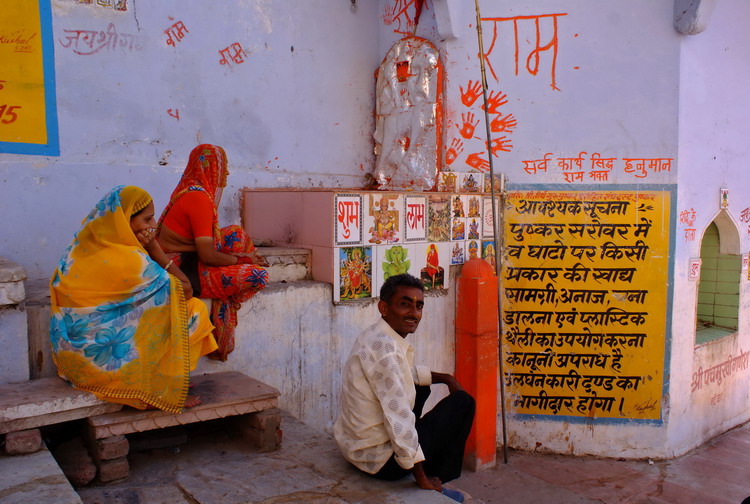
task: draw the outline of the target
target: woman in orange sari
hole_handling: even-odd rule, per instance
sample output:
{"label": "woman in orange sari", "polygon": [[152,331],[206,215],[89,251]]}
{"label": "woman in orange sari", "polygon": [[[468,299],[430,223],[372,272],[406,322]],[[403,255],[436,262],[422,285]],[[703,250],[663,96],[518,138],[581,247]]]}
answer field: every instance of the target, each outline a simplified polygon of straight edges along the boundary
{"label": "woman in orange sari", "polygon": [[159,221],[157,230],[159,244],[171,256],[190,279],[196,297],[213,298],[211,318],[215,328],[213,333],[219,348],[209,356],[219,360],[225,360],[234,347],[234,330],[237,324],[237,311],[243,302],[248,300],[267,285],[266,261],[256,254],[254,245],[240,226],[230,226],[219,228],[217,211],[228,174],[226,154],[220,146],[202,144],[194,148],[182,177]]}

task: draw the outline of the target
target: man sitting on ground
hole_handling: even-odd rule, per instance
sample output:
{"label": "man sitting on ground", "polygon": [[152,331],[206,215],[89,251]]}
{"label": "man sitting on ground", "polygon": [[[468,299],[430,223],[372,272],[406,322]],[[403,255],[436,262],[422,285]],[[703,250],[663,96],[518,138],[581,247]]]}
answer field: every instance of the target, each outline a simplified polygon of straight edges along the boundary
{"label": "man sitting on ground", "polygon": [[[425,289],[419,279],[407,274],[388,277],[381,290],[378,308],[382,318],[358,337],[344,368],[340,415],[334,426],[334,435],[345,458],[363,472],[383,480],[395,480],[412,473],[419,487],[449,493],[459,493],[443,490],[442,483],[460,477],[465,445],[474,418],[475,402],[452,375],[429,371],[428,367],[414,365],[414,350],[405,340],[407,335],[416,331],[422,316]],[[429,395],[431,383],[445,383],[450,394],[422,417],[422,409]]]}

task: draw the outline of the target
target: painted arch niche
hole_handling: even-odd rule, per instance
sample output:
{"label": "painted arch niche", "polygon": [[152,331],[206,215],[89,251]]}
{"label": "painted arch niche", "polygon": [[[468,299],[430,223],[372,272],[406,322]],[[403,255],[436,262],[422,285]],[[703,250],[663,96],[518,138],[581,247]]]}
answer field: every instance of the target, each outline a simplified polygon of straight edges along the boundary
{"label": "painted arch niche", "polygon": [[696,324],[696,345],[704,344],[736,332],[738,327],[739,297],[742,264],[740,248],[740,237],[738,228],[727,212],[723,209],[706,229],[701,242],[701,270],[698,293]]}

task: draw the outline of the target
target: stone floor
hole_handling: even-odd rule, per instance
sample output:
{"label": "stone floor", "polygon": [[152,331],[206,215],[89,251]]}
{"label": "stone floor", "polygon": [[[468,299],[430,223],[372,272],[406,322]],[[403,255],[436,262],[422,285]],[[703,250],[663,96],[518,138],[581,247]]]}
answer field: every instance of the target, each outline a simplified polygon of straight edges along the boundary
{"label": "stone floor", "polygon": [[331,436],[316,432],[289,415],[282,417],[283,440],[281,450],[261,454],[253,450],[232,431],[231,424],[225,421],[206,422],[166,432],[177,444],[187,436],[187,442],[178,446],[148,450],[149,442],[159,442],[159,435],[155,434],[150,441],[146,436],[131,444],[130,477],[122,481],[77,490],[84,504],[184,504],[304,503],[323,504],[348,503],[378,504],[383,503],[404,503],[449,504],[453,501],[436,492],[421,490],[414,485],[413,480],[394,483],[382,482],[363,476],[342,460]]}
{"label": "stone floor", "polygon": [[750,495],[750,422],[712,440],[695,450],[679,458],[665,461],[623,461],[590,457],[572,457],[529,453],[509,452],[509,464],[498,464],[495,468],[479,473],[466,473],[453,483],[476,499],[488,504],[518,504],[539,503],[572,504],[605,503],[610,504],[664,504],[668,503],[691,504],[739,504]]}
{"label": "stone floor", "polygon": [[[262,454],[248,447],[226,421],[214,421],[154,432],[131,441],[130,477],[119,482],[78,489],[78,495],[84,504],[137,504],[344,503],[451,503],[439,493],[417,489],[411,478],[395,483],[380,482],[361,475],[342,460],[331,437],[310,428],[286,414],[281,422],[284,435],[281,450]],[[467,472],[452,484],[470,494],[476,504],[543,504],[604,503],[653,504],[676,503],[739,504],[750,495],[750,422],[713,440],[683,457],[667,461],[632,461],[510,452],[509,463],[478,473]],[[71,504],[77,500],[60,500],[64,493],[57,493],[53,500],[43,485],[53,484],[63,489],[58,473],[50,468],[46,473],[35,456],[18,457],[13,472],[0,467],[0,504],[63,502]],[[36,477],[34,485],[25,484],[34,499],[13,500],[10,490],[23,485],[18,478],[32,469]],[[21,460],[28,460],[27,468],[22,470]]]}

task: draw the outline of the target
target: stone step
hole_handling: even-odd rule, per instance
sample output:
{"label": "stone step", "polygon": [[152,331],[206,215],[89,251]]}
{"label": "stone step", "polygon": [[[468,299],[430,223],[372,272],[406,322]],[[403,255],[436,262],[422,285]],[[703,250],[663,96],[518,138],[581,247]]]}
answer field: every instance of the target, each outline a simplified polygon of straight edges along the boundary
{"label": "stone step", "polygon": [[290,282],[304,280],[308,280],[312,278],[311,264],[311,250],[303,248],[267,247],[257,247],[257,252],[268,261],[269,265],[267,268],[269,275],[269,283],[286,282]]}
{"label": "stone step", "polygon": [[87,420],[95,439],[128,434],[226,417],[246,414],[276,408],[278,404],[279,391],[273,387],[238,372],[224,372],[192,377],[193,387],[191,394],[200,396],[202,404],[185,410],[178,415],[160,410],[139,410],[131,408],[124,408],[120,411],[91,417]]}
{"label": "stone step", "polygon": [[0,385],[0,434],[25,430],[117,411],[123,409],[121,405],[109,403],[99,400],[91,393],[75,389],[62,379],[57,377],[39,379],[16,384]]}
{"label": "stone step", "polygon": [[46,448],[33,454],[4,457],[0,457],[0,503],[34,503],[81,504],[82,501],[65,476],[50,452]]}

